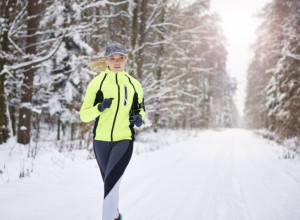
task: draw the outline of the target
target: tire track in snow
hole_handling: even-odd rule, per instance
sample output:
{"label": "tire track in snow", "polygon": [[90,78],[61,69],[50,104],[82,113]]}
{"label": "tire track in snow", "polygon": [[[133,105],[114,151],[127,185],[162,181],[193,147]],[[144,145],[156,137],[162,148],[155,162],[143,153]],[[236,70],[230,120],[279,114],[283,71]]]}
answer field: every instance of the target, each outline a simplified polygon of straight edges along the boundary
{"label": "tire track in snow", "polygon": [[203,190],[204,192],[208,191],[210,193],[206,196],[210,198],[209,204],[203,214],[201,219],[226,219],[237,220],[244,219],[246,220],[251,219],[247,205],[243,204],[244,197],[243,192],[239,190],[237,192],[236,190],[234,182],[236,178],[234,170],[234,156],[233,152],[235,147],[235,145],[230,138],[226,137],[226,142],[216,146],[219,147],[214,151],[213,158],[212,158],[215,162],[211,168],[211,175],[207,178],[212,181],[207,182]]}
{"label": "tire track in snow", "polygon": [[[258,138],[253,136],[251,132],[244,130],[229,130],[221,132],[206,131],[193,140],[187,141],[178,146],[174,146],[164,149],[153,154],[149,154],[147,160],[154,162],[149,169],[151,181],[147,181],[147,174],[142,181],[147,187],[149,194],[138,206],[148,208],[138,208],[143,210],[143,214],[134,209],[128,212],[128,219],[133,220],[156,220],[165,219],[180,220],[185,219],[210,220],[237,220],[284,219],[293,220],[300,216],[296,211],[288,214],[288,218],[283,217],[285,212],[283,207],[284,202],[275,203],[280,199],[286,202],[288,198],[283,196],[290,193],[278,192],[285,184],[271,186],[283,172],[278,176],[273,167],[279,166],[280,160],[275,160],[265,148],[264,143]],[[293,189],[298,189],[293,185],[295,181],[285,175],[292,183]],[[155,175],[151,176],[151,169]],[[280,208],[283,213],[278,212]],[[272,194],[272,190],[277,191]]]}

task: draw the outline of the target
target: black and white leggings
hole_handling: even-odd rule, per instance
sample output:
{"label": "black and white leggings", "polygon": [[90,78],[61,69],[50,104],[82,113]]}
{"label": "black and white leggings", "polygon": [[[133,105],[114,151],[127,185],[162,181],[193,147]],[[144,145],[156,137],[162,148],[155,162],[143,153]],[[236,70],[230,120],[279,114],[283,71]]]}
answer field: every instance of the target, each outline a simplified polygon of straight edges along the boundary
{"label": "black and white leggings", "polygon": [[104,182],[104,197],[102,215],[102,220],[113,220],[118,218],[119,214],[118,208],[119,196],[119,187],[122,176],[131,158],[133,150],[133,140],[124,140],[113,142],[109,142],[94,140],[93,144],[95,156],[101,172],[102,178]]}

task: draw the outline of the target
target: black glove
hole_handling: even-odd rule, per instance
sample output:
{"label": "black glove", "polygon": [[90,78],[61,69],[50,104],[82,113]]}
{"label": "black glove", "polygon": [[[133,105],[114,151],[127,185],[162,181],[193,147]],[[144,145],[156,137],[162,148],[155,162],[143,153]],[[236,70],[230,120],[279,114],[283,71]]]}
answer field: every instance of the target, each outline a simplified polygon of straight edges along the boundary
{"label": "black glove", "polygon": [[142,117],[138,114],[133,116],[133,121],[136,126],[139,127],[142,125]]}
{"label": "black glove", "polygon": [[98,105],[98,110],[101,112],[103,112],[105,109],[110,108],[110,107],[112,103],[112,100],[115,98],[107,98],[109,99],[104,99],[102,103]]}

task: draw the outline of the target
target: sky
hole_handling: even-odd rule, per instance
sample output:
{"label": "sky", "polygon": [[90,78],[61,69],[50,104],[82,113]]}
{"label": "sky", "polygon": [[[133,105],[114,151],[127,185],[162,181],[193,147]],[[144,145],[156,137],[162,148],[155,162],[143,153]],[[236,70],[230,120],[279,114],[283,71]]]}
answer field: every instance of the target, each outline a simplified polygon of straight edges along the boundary
{"label": "sky", "polygon": [[[256,38],[255,31],[261,21],[257,17],[253,16],[267,3],[272,0],[211,0],[211,10],[219,13],[221,17],[223,30],[228,43],[227,44],[228,57],[227,60],[227,71],[230,76],[236,78],[238,84],[237,87],[238,88],[234,99],[241,116],[243,115],[246,92],[247,80],[247,70],[252,58],[253,54],[249,47],[253,44]],[[187,2],[192,2],[196,0],[184,0]]]}
{"label": "sky", "polygon": [[251,44],[253,44],[256,38],[255,31],[260,23],[261,22],[255,15],[259,10],[263,8],[266,3],[270,2],[270,0],[211,0],[211,9],[218,12],[221,16],[224,33],[228,41],[227,49],[228,51],[227,70],[229,75],[237,79],[238,87],[235,97],[235,101],[240,114],[243,115],[247,83],[247,70],[253,56],[252,52],[250,49]]}

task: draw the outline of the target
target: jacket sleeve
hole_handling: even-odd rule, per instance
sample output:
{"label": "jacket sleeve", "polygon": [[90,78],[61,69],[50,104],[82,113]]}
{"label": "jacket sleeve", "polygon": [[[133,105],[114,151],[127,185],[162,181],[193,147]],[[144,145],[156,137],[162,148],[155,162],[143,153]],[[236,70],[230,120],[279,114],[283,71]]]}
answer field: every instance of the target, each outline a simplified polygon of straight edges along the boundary
{"label": "jacket sleeve", "polygon": [[101,113],[98,109],[98,104],[94,106],[94,105],[96,94],[99,88],[98,88],[92,80],[89,84],[87,88],[83,103],[80,110],[80,119],[84,122],[89,122],[101,115]]}
{"label": "jacket sleeve", "polygon": [[139,113],[141,116],[144,121],[145,115],[145,106],[144,101],[143,90],[141,85],[138,81],[136,87],[136,91],[138,95],[138,109]]}

